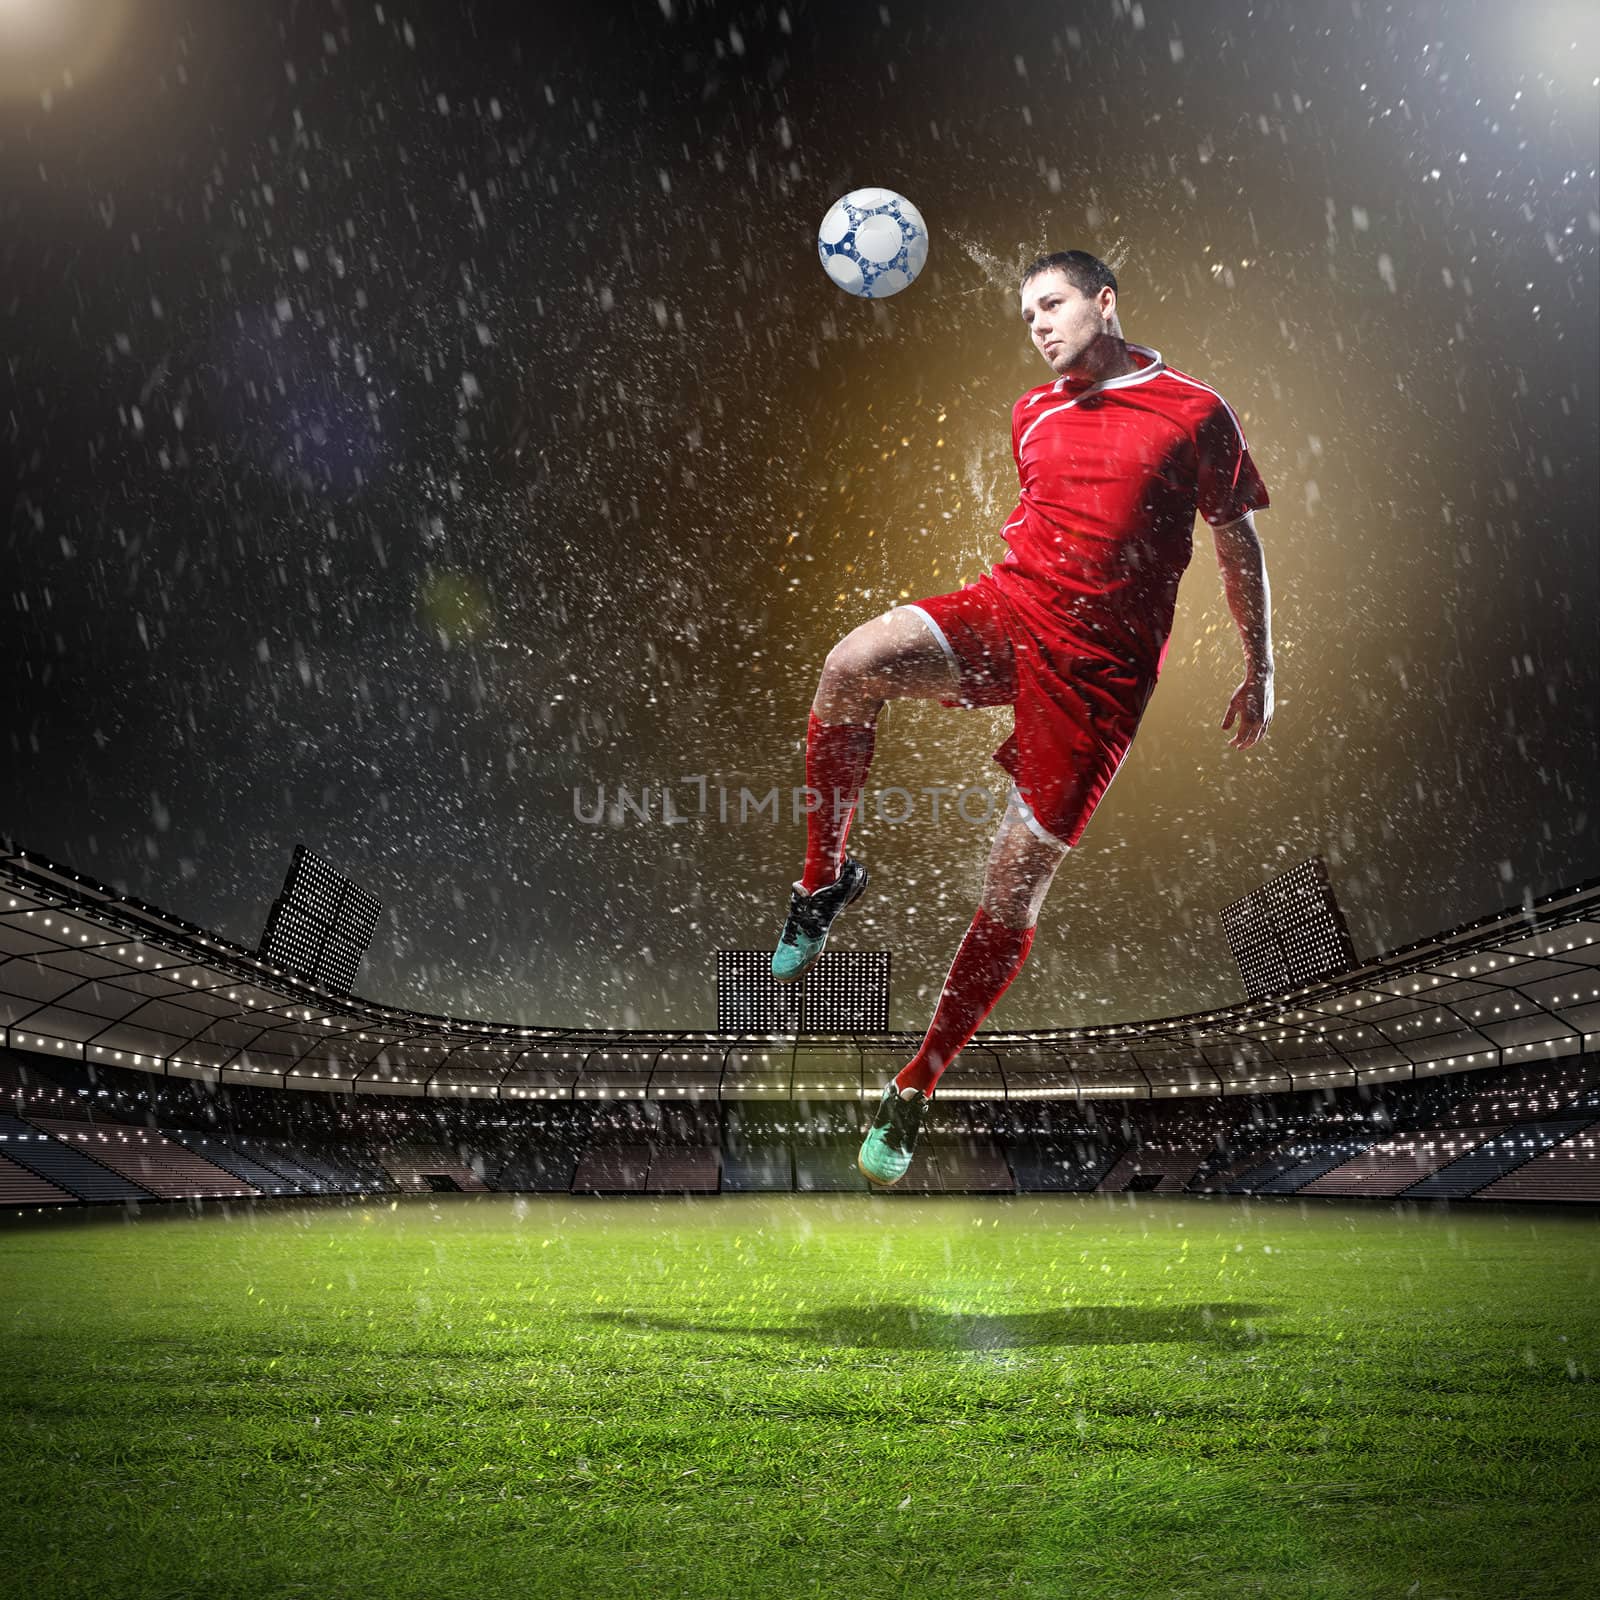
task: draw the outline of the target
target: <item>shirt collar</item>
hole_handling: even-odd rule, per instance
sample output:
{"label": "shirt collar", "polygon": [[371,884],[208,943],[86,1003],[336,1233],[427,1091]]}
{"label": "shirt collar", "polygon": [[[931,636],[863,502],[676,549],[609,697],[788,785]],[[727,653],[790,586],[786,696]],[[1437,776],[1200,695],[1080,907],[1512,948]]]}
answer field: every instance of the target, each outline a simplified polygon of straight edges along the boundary
{"label": "shirt collar", "polygon": [[1164,369],[1164,360],[1158,351],[1126,340],[1126,348],[1136,359],[1143,358],[1137,370],[1099,383],[1069,388],[1067,377],[1058,378],[1050,388],[1058,392],[1070,392],[1075,399],[1104,390],[1119,388],[1146,381]]}

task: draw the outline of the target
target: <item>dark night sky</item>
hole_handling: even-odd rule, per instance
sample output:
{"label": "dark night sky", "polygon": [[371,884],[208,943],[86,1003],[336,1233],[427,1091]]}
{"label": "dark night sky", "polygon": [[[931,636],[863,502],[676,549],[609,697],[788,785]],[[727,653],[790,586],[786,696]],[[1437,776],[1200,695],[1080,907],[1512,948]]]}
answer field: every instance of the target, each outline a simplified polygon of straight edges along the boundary
{"label": "dark night sky", "polygon": [[[82,3],[52,44],[8,40],[0,77],[5,440],[16,470],[0,586],[6,711],[0,832],[250,945],[297,839],[322,849],[389,907],[357,990],[430,1011],[567,1025],[709,1026],[715,949],[772,943],[804,848],[801,825],[716,820],[716,791],[800,784],[806,708],[830,643],[899,600],[957,587],[998,559],[1015,488],[1007,421],[1016,394],[1047,377],[1016,321],[1015,270],[1042,248],[1090,248],[1117,268],[1125,333],[1221,390],[1240,414],[1275,504],[1259,517],[1275,596],[1279,711],[1269,739],[1240,754],[1217,728],[1241,662],[1202,524],[1165,674],[1131,758],[1049,895],[1032,957],[993,1024],[1062,1025],[1184,1012],[1240,996],[1215,911],[1306,854],[1325,854],[1364,954],[1600,872],[1597,734],[1597,31],[1584,6],[1215,4],[770,6]],[[895,1027],[920,1027],[976,900],[991,827],[927,814],[855,826],[874,884],[836,941],[895,950]],[[816,264],[815,227],[835,197],[865,183],[900,189],[929,221],[930,266],[908,291],[876,306],[836,291]],[[991,760],[1010,715],[898,702],[884,712],[872,785],[1004,784]],[[572,793],[670,783],[687,811],[705,774],[713,814],[674,826],[580,822]]]}

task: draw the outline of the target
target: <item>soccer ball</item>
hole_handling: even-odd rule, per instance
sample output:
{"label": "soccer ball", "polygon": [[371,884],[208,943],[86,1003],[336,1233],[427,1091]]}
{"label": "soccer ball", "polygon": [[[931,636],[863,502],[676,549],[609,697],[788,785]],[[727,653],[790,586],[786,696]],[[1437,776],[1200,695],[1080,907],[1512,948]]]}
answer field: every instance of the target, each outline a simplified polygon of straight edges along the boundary
{"label": "soccer ball", "polygon": [[857,297],[879,299],[898,293],[916,279],[927,259],[928,231],[919,210],[901,195],[884,188],[862,188],[846,194],[830,208],[819,229],[818,246],[822,266],[836,286]]}

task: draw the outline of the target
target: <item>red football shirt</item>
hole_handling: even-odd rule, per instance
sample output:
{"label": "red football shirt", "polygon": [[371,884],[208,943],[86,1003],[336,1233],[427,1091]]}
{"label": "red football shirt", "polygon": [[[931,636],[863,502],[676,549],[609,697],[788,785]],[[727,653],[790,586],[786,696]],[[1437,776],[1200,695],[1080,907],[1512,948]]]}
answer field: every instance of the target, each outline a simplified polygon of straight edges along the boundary
{"label": "red football shirt", "polygon": [[1166,365],[1158,351],[1128,343],[1139,370],[1094,385],[1061,378],[1024,394],[1013,407],[1012,440],[1021,486],[1020,502],[1003,530],[1009,553],[989,573],[1017,617],[1038,638],[1069,638],[1076,647],[1134,665],[1154,679],[1164,661],[1180,579],[1190,560],[1196,510],[1212,525],[1222,525],[1270,503],[1235,413],[1214,389]]}

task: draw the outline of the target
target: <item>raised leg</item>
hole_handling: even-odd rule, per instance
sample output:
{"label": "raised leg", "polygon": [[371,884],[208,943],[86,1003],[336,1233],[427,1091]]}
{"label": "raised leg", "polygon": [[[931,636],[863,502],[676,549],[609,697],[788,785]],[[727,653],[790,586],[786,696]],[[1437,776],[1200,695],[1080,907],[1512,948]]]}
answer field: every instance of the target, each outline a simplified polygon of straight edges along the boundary
{"label": "raised leg", "polygon": [[898,607],[855,628],[835,644],[827,655],[810,710],[823,724],[873,724],[885,701],[896,698],[950,698],[956,693],[956,676],[952,664],[924,620],[908,607]]}
{"label": "raised leg", "polygon": [[806,783],[818,798],[808,817],[807,855],[799,885],[807,895],[837,879],[858,793],[864,783],[874,750],[876,721],[884,703],[891,698],[946,698],[954,694],[956,680],[953,666],[924,620],[908,608],[898,608],[859,626],[837,643],[828,653],[808,719]]}

